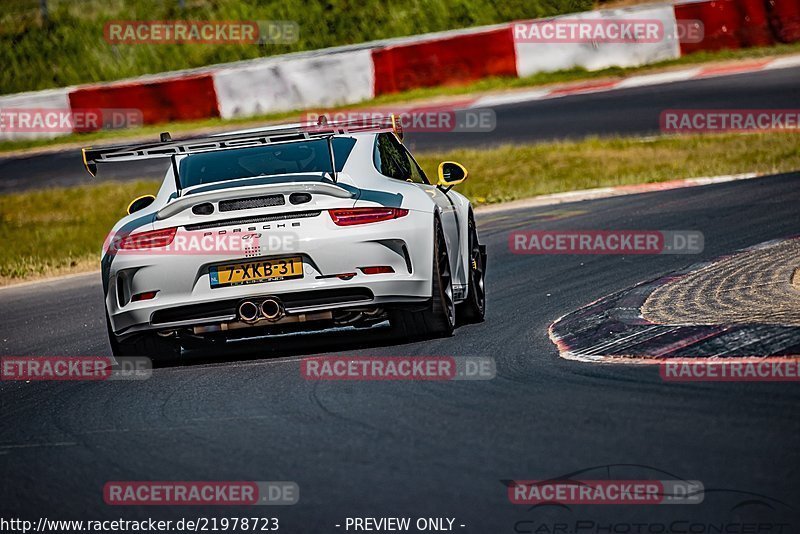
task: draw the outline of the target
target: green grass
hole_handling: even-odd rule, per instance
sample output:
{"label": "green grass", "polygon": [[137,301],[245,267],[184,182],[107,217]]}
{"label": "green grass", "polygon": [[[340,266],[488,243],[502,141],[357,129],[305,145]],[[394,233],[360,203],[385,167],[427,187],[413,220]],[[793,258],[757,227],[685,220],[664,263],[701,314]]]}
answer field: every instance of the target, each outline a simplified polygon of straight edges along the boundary
{"label": "green grass", "polygon": [[[773,173],[800,169],[800,135],[787,133],[731,134],[656,138],[652,140],[620,139],[590,139],[582,141],[510,146],[484,150],[457,150],[439,153],[420,154],[418,159],[429,176],[434,176],[441,160],[457,160],[470,170],[470,178],[457,189],[470,197],[476,205],[508,201],[543,194],[605,186],[667,181],[683,178],[745,172]],[[0,196],[0,237],[5,249],[0,261],[0,285],[47,276],[97,269],[102,242],[112,224],[122,216],[129,201],[142,194],[155,193],[159,184],[153,180],[133,183],[109,183],[65,189],[53,189]]]}
{"label": "green grass", "polygon": [[[187,0],[182,11],[178,0],[48,0],[49,17],[43,21],[38,8],[39,2],[30,0],[3,0],[0,9],[0,94],[42,89],[82,83],[113,80],[147,74],[181,69],[388,38],[483,25],[520,19],[543,17],[592,9],[594,0],[410,0],[388,3],[384,0]],[[103,31],[105,23],[112,20],[296,21],[299,25],[299,39],[294,44],[236,45],[188,44],[112,45],[105,41]]]}
{"label": "green grass", "polygon": [[428,175],[433,174],[440,160],[457,160],[468,168],[471,177],[458,189],[477,205],[504,202],[545,194],[609,186],[667,181],[686,178],[752,172],[773,173],[800,169],[800,135],[788,133],[734,134],[661,137],[645,140],[630,138],[592,138],[581,141],[509,146],[488,150],[463,149],[440,154],[423,154],[418,159]]}
{"label": "green grass", "polygon": [[155,181],[120,184],[111,183],[71,188],[64,188],[35,191],[0,196],[0,242],[4,243],[4,252],[0,261],[0,285],[32,278],[98,269],[101,249],[104,238],[115,222],[125,214],[126,207],[133,198],[148,193],[155,193],[159,185]]}
{"label": "green grass", "polygon": [[[349,107],[353,109],[372,106],[380,106],[426,100],[438,97],[465,95],[474,95],[484,92],[540,86],[550,84],[602,78],[619,78],[652,72],[683,65],[691,65],[719,61],[754,59],[800,53],[800,42],[769,47],[697,53],[677,59],[639,67],[626,69],[617,67],[590,72],[580,68],[548,73],[539,73],[525,78],[493,77],[462,85],[425,88],[387,95]],[[124,130],[109,130],[83,134],[71,134],[53,140],[39,139],[0,142],[0,153],[38,147],[50,147],[68,144],[80,144],[85,146],[100,142],[107,142],[119,139],[147,136],[155,139],[161,131],[169,130],[173,134],[192,134],[202,130],[211,130],[215,131],[237,126],[246,127],[299,116],[303,111],[295,110],[288,112],[274,113],[253,117],[224,120],[217,118],[153,125]],[[330,110],[314,110],[320,112]]]}

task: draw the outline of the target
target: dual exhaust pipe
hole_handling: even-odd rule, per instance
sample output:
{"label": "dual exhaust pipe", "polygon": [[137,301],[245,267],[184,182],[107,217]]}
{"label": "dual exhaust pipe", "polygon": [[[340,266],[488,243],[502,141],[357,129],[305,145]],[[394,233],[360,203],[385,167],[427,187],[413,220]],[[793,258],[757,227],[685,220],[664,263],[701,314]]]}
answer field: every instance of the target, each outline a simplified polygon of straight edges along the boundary
{"label": "dual exhaust pipe", "polygon": [[272,297],[268,297],[259,304],[249,300],[241,303],[238,308],[238,314],[240,319],[244,322],[250,324],[254,323],[262,319],[272,322],[278,321],[285,316],[285,310],[281,302],[276,298]]}

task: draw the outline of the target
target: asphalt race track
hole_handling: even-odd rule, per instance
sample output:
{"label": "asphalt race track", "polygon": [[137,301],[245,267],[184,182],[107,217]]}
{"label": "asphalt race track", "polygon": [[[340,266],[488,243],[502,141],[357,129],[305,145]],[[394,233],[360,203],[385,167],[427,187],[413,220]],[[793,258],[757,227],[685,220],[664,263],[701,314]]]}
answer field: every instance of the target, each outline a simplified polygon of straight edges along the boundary
{"label": "asphalt race track", "polygon": [[[645,87],[624,89],[609,92],[568,96],[551,100],[526,102],[495,107],[497,128],[487,133],[450,132],[446,133],[425,132],[409,133],[406,143],[415,150],[427,150],[581,137],[592,135],[645,135],[658,133],[660,112],[666,109],[755,109],[767,106],[772,109],[793,109],[797,107],[800,81],[800,67],[725,76]],[[52,186],[64,186],[110,179],[128,180],[146,178],[161,180],[169,162],[158,161],[125,163],[104,167],[96,180],[88,175],[83,166],[79,150],[71,149],[66,151],[10,158],[0,158],[0,193]]]}
{"label": "asphalt race track", "polygon": [[[551,321],[611,292],[692,264],[772,239],[798,234],[799,173],[743,181],[492,214],[478,218],[482,239],[488,246],[488,316],[483,324],[460,327],[452,338],[390,346],[377,330],[362,338],[350,332],[285,341],[280,347],[250,345],[241,353],[221,352],[188,357],[184,365],[155,370],[152,379],[141,382],[69,383],[0,383],[0,502],[8,515],[35,518],[45,509],[50,519],[178,518],[278,516],[283,532],[343,532],[347,516],[451,517],[458,532],[555,532],[558,524],[568,524],[561,532],[749,532],[746,530],[711,531],[713,525],[755,523],[765,525],[759,532],[800,533],[800,418],[800,391],[795,383],[665,383],[655,367],[587,364],[560,359],[546,332]],[[90,275],[61,281],[0,290],[0,353],[6,355],[107,355],[99,277]],[[523,506],[510,504],[503,481],[553,479],[583,470],[632,479],[654,472],[702,482],[706,490],[702,504],[667,506]],[[300,502],[294,506],[202,509],[195,507],[110,507],[102,501],[103,484],[115,480],[293,480],[300,486]],[[497,363],[497,378],[488,382],[310,382],[301,378],[299,357],[319,354],[493,356]],[[526,256],[508,252],[508,232],[520,229],[619,229],[702,230],[706,249],[698,256]],[[658,88],[648,88],[639,98],[659,99],[666,106],[680,105],[686,94],[669,99]]]}

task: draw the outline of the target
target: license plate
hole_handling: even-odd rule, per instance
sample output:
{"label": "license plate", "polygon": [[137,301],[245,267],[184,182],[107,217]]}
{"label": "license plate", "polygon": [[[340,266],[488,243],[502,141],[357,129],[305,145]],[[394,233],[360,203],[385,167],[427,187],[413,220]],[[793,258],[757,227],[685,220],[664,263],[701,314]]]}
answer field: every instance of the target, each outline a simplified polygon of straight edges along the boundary
{"label": "license plate", "polygon": [[283,280],[303,277],[303,266],[301,257],[283,258],[214,266],[210,267],[210,282],[211,288],[215,288]]}

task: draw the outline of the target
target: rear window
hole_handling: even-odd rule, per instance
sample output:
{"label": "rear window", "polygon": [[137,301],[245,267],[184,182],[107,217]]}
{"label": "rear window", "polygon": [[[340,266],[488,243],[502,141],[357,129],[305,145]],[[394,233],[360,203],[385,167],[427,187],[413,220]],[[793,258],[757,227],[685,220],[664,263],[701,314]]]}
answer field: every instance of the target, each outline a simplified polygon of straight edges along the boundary
{"label": "rear window", "polygon": [[[331,172],[331,168],[328,144],[326,139],[315,140],[210,152],[192,155],[181,160],[178,171],[182,188],[245,178],[286,174]],[[342,138],[336,137],[332,141],[337,172],[341,172],[356,142],[354,138]]]}

